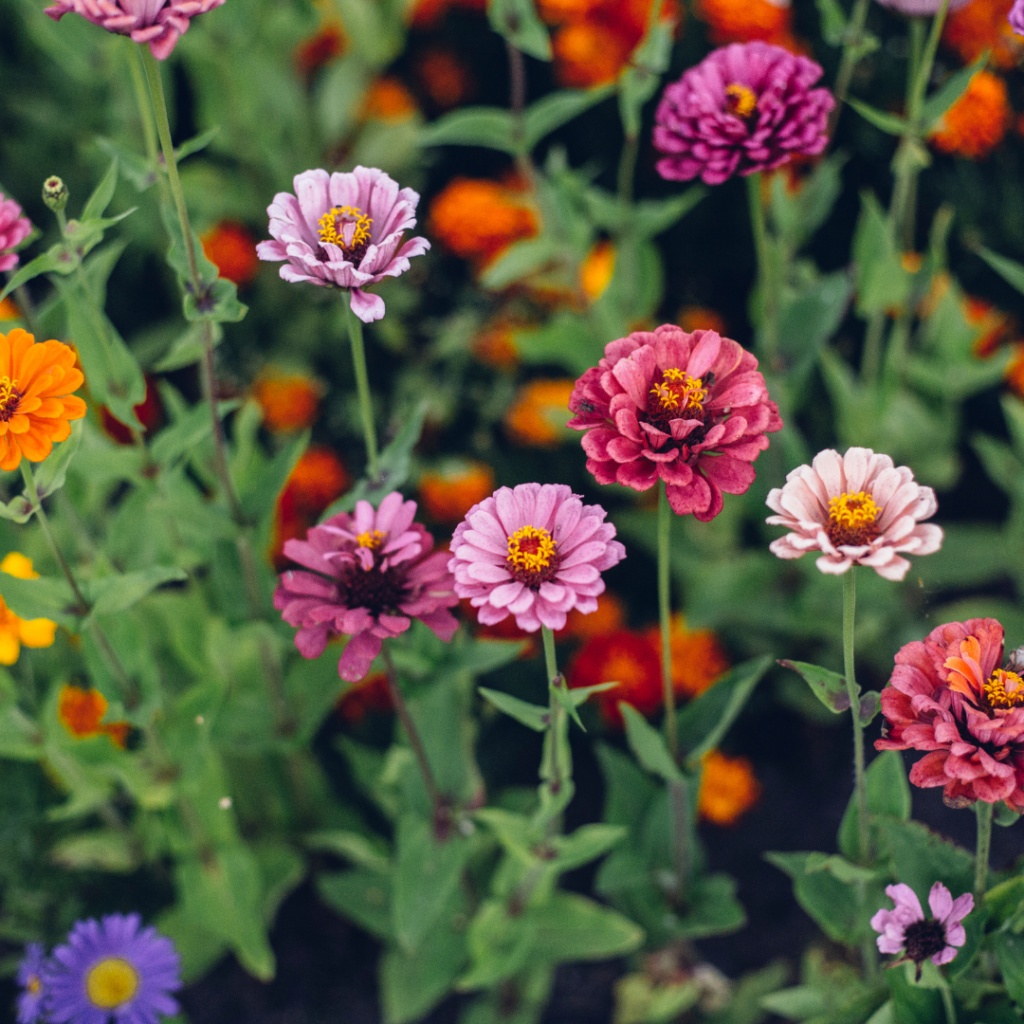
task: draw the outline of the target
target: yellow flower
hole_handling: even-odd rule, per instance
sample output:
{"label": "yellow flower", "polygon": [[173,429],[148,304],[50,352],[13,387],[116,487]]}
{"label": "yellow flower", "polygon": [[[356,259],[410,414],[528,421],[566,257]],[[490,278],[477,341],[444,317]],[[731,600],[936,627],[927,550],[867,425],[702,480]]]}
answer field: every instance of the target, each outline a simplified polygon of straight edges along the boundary
{"label": "yellow flower", "polygon": [[[0,597],[0,665],[12,665],[19,659],[21,644],[31,648],[51,647],[55,639],[56,622],[43,618],[24,620],[14,614]],[[0,571],[20,579],[34,579],[40,576],[34,570],[31,560],[18,552],[9,552],[0,563]]]}

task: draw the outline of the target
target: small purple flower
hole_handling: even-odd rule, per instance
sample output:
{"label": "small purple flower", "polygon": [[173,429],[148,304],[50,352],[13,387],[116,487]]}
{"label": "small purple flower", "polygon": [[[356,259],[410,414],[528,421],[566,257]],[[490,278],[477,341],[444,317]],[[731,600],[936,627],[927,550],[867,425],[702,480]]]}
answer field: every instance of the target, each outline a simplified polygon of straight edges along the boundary
{"label": "small purple flower", "polygon": [[[942,5],[942,0],[877,0],[884,6],[908,16],[929,17],[937,14]],[[965,5],[970,0],[950,0],[948,11],[952,11]]]}
{"label": "small purple flower", "polygon": [[178,1002],[169,994],[181,987],[179,957],[173,942],[151,926],[140,930],[141,916],[135,913],[129,915],[117,914],[76,922],[68,936],[68,941],[54,950],[43,980],[48,992],[48,1020],[54,1024],[158,1024],[158,1014],[173,1015],[179,1011]]}
{"label": "small purple flower", "polygon": [[904,951],[904,957],[895,963],[911,961],[915,963],[919,980],[923,961],[930,958],[936,966],[949,963],[956,957],[958,948],[964,945],[967,937],[962,922],[973,909],[974,901],[971,893],[966,893],[953,900],[950,891],[939,881],[931,887],[928,899],[934,918],[925,918],[918,897],[908,885],[902,883],[886,887],[886,893],[895,903],[894,909],[880,909],[871,919],[871,927],[879,934],[877,945],[880,952],[892,955]]}
{"label": "small purple flower", "polygon": [[226,0],[57,0],[45,13],[58,22],[65,13],[76,13],[110,32],[129,36],[136,43],[149,45],[153,56],[160,60],[166,59],[174,49],[179,38],[189,27],[190,19],[222,5]]}
{"label": "small purple flower", "polygon": [[28,218],[22,215],[22,207],[13,199],[6,199],[0,192],[0,272],[11,270],[19,263],[19,256],[13,251],[31,233],[32,225]]}
{"label": "small purple flower", "polygon": [[657,110],[653,144],[666,155],[656,166],[665,179],[687,181],[699,176],[706,184],[720,184],[735,174],[746,175],[778,167],[797,155],[814,155],[823,151],[827,143],[827,118],[835,103],[827,88],[810,88],[824,73],[820,65],[804,56],[796,56],[782,47],[758,41],[719,47],[665,90]]}
{"label": "small purple flower", "polygon": [[1024,0],[1016,0],[1009,14],[1008,19],[1011,27],[1016,34],[1024,36]]}
{"label": "small purple flower", "polygon": [[45,1004],[47,992],[44,986],[43,979],[46,968],[46,960],[43,945],[31,942],[26,948],[24,958],[19,966],[16,978],[18,984],[23,988],[17,1000],[17,1024],[33,1024],[45,1018]]}
{"label": "small purple flower", "polygon": [[606,588],[600,574],[625,558],[625,547],[615,539],[615,525],[605,522],[606,511],[598,505],[587,505],[565,485],[526,483],[512,488],[504,487],[471,508],[454,533],[448,567],[455,575],[455,590],[460,598],[469,598],[481,624],[493,625],[513,614],[519,628],[532,633],[544,626],[555,631],[564,627],[568,612],[574,608],[587,615],[597,609],[597,598]]}
{"label": "small purple flower", "polygon": [[349,682],[362,680],[381,649],[383,639],[397,636],[409,629],[412,617],[420,620],[442,640],[449,641],[459,624],[448,609],[457,603],[452,577],[446,566],[447,552],[432,552],[434,538],[414,519],[417,503],[403,500],[400,492],[390,492],[375,511],[368,501],[358,501],[353,515],[343,511],[308,531],[305,540],[287,540],[283,554],[313,572],[289,570],[282,574],[273,601],[287,623],[298,628],[295,643],[304,658],[320,657],[331,634],[351,636],[338,663],[340,677]]}
{"label": "small purple flower", "polygon": [[409,269],[409,258],[423,254],[431,247],[426,238],[416,236],[403,243],[404,234],[415,226],[419,194],[409,188],[400,189],[395,181],[379,169],[358,166],[350,173],[310,170],[294,177],[295,194],[278,192],[268,210],[272,240],[257,244],[259,258],[269,261],[289,261],[279,270],[282,280],[350,289],[352,310],[366,324],[384,317],[384,300],[361,289],[389,277],[396,277]]}

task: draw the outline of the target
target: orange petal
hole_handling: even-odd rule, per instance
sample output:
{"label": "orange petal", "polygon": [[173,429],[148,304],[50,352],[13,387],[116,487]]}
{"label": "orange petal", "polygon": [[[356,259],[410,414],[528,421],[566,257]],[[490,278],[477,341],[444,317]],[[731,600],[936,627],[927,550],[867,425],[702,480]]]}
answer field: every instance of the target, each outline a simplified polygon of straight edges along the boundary
{"label": "orange petal", "polygon": [[10,436],[5,434],[1,439],[6,445],[6,449],[0,457],[0,469],[5,470],[12,470],[18,468],[22,457],[20,449],[17,444],[11,443]]}
{"label": "orange petal", "polygon": [[[51,440],[40,432],[34,431],[27,434],[19,436],[16,442],[24,456],[31,461],[36,462],[42,461],[51,453],[52,447]],[[0,462],[0,467],[4,468]]]}
{"label": "orange petal", "polygon": [[64,416],[69,419],[79,419],[85,416],[87,408],[85,401],[77,396],[71,395],[61,397],[64,409]]}
{"label": "orange petal", "polygon": [[24,434],[28,433],[31,427],[31,423],[28,416],[19,413],[12,416],[8,422],[9,430],[14,434]]}

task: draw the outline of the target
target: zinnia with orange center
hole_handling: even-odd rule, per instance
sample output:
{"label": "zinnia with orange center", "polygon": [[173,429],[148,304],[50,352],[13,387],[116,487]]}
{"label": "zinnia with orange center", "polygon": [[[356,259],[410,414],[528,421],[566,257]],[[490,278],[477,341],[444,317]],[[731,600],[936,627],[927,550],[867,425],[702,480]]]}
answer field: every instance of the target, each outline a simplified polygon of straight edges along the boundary
{"label": "zinnia with orange center", "polygon": [[72,393],[84,384],[84,376],[75,366],[75,353],[71,347],[55,340],[37,343],[32,335],[17,327],[6,335],[0,334],[0,470],[17,469],[23,456],[33,462],[40,462],[50,454],[53,443],[65,440],[70,434],[70,420],[84,418],[86,403]]}
{"label": "zinnia with orange center", "polygon": [[1003,140],[1010,118],[1010,111],[1005,80],[988,71],[980,71],[972,77],[967,90],[942,117],[937,128],[930,136],[931,143],[942,152],[959,155],[972,160],[980,160],[988,156]]}

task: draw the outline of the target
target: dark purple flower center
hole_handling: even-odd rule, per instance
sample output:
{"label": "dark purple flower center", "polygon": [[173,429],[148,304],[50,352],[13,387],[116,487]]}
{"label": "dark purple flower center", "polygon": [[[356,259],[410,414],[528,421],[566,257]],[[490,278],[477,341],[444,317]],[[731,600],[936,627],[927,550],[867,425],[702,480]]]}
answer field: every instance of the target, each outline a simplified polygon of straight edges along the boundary
{"label": "dark purple flower center", "polygon": [[404,564],[397,567],[390,567],[382,571],[378,561],[367,571],[358,562],[345,569],[339,582],[339,587],[346,605],[351,608],[364,607],[374,616],[396,613],[409,596],[409,589],[406,579],[407,575]]}
{"label": "dark purple flower center", "polygon": [[946,947],[945,928],[939,921],[930,918],[913,922],[905,928],[905,948],[907,957],[918,964],[942,951]]}

